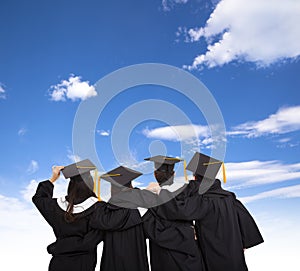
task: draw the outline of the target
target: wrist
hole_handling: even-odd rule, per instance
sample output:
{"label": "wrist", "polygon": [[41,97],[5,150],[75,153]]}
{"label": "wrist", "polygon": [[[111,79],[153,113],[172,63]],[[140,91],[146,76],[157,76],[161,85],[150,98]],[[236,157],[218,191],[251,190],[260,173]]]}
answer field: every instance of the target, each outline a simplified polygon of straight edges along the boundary
{"label": "wrist", "polygon": [[50,180],[49,181],[52,183],[53,183],[58,179],[53,177],[52,177],[48,179]]}

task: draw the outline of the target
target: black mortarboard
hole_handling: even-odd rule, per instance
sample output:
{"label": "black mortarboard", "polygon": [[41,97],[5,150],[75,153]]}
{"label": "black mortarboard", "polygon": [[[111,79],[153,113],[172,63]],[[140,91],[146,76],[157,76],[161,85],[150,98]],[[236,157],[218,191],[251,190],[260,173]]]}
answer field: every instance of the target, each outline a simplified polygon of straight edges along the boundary
{"label": "black mortarboard", "polygon": [[182,161],[182,159],[178,158],[171,157],[158,155],[157,156],[146,158],[143,160],[151,161],[155,162],[154,163],[155,170],[163,172],[172,172],[174,168],[175,163]]}
{"label": "black mortarboard", "polygon": [[67,166],[62,169],[61,171],[66,179],[69,178],[77,176],[91,171],[96,169],[96,166],[88,159],[84,159],[86,160],[83,160]]}
{"label": "black mortarboard", "polygon": [[119,167],[114,169],[110,171],[105,174],[101,175],[100,178],[110,182],[113,184],[112,180],[118,184],[125,186],[130,187],[131,183],[131,181],[138,177],[142,175],[142,173],[123,166],[119,166]]}
{"label": "black mortarboard", "polygon": [[226,178],[225,171],[224,163],[221,161],[213,158],[204,154],[197,152],[196,152],[187,166],[186,169],[193,172],[194,175],[199,175],[206,178],[214,181],[217,174],[222,164],[223,172],[223,181],[226,182]]}

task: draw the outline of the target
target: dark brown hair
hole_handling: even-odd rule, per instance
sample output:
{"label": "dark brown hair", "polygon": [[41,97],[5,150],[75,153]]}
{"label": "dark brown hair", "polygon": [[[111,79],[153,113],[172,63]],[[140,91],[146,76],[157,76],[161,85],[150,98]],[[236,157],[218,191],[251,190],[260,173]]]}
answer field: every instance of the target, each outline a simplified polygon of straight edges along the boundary
{"label": "dark brown hair", "polygon": [[68,206],[65,215],[65,220],[70,223],[75,221],[78,216],[74,216],[73,212],[74,206],[75,205],[84,201],[85,200],[90,197],[96,197],[95,193],[88,187],[84,181],[84,179],[87,181],[91,182],[92,180],[90,173],[87,173],[73,177],[70,178],[70,180],[67,192],[67,196]]}

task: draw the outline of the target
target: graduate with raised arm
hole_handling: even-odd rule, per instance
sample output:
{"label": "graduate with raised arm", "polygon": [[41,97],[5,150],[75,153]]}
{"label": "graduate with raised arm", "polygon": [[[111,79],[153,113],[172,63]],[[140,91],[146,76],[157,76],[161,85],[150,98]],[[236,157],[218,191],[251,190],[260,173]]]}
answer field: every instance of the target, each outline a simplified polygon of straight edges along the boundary
{"label": "graduate with raised arm", "polygon": [[[143,224],[146,236],[149,240],[150,262],[152,271],[163,271],[167,270],[178,271],[200,271],[204,270],[202,259],[200,253],[194,234],[194,229],[191,221],[171,221],[158,217],[153,210],[161,207],[150,208],[159,204],[158,197],[154,194],[146,190],[140,190],[135,189],[131,190],[124,190],[110,200],[114,202],[134,208],[139,207],[149,208],[143,218]],[[182,160],[181,159],[163,156],[157,156],[144,159],[154,162],[154,175],[161,189],[167,189],[173,191],[180,189],[179,185],[174,183],[174,165]],[[147,187],[151,190],[151,186]]]}
{"label": "graduate with raised arm", "polygon": [[[146,241],[142,225],[141,223],[130,227],[119,228],[119,230],[111,229],[102,232],[102,240],[104,242],[100,268],[101,271],[149,271],[148,263]],[[110,182],[111,184],[111,196],[117,195],[123,190],[132,189],[131,181],[143,174],[141,173],[122,166],[121,166],[100,176],[100,178]],[[76,253],[87,250],[90,244],[94,242],[93,238],[95,233],[93,231],[89,231],[85,236],[79,238],[77,237],[71,237],[56,241],[55,243],[51,245],[52,253],[63,253],[65,249],[66,245],[70,246],[68,253]],[[123,208],[112,204],[108,201],[107,208],[107,212],[117,210]],[[125,209],[127,212],[137,214],[141,221],[141,218],[138,211],[134,209]],[[101,220],[99,214],[94,221]]]}
{"label": "graduate with raised arm", "polygon": [[[244,271],[248,270],[245,260],[244,253],[244,249],[257,245],[264,241],[253,218],[244,206],[236,198],[234,193],[222,189],[220,180],[214,178],[223,162],[200,153],[196,153],[188,165],[187,169],[193,172],[196,180],[191,180],[184,191],[168,202],[155,209],[157,215],[163,218],[173,220],[195,220],[196,231],[198,241],[203,257],[207,271],[222,271],[226,270],[235,271]],[[165,190],[159,191],[160,197],[171,197],[169,192]],[[208,189],[204,194],[199,194],[199,192]]]}
{"label": "graduate with raised arm", "polygon": [[[53,230],[56,238],[61,242],[58,247],[62,252],[57,251],[55,244],[49,245],[48,250],[53,256],[49,265],[49,271],[91,271],[95,269],[97,258],[96,249],[99,242],[104,238],[101,230],[108,230],[128,228],[141,223],[141,220],[138,211],[132,212],[123,208],[112,210],[108,210],[106,202],[99,202],[93,190],[93,179],[89,172],[96,167],[88,160],[84,160],[66,167],[60,166],[54,166],[52,169],[52,177],[48,180],[39,183],[38,187],[32,201]],[[60,177],[60,170],[64,174],[65,178],[70,178],[67,195],[66,197],[55,199],[53,195],[54,182]],[[74,247],[72,242],[63,242],[63,240],[69,240],[70,237],[76,239]],[[83,238],[85,235],[90,242],[79,242],[78,239]],[[76,245],[78,249],[75,251]]]}

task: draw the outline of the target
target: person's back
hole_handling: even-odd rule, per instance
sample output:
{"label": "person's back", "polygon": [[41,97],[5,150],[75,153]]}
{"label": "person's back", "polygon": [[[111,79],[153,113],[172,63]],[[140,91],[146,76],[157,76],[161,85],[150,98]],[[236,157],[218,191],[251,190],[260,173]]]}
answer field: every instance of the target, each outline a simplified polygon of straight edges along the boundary
{"label": "person's back", "polygon": [[246,264],[244,256],[244,248],[241,236],[241,234],[235,203],[235,198],[230,192],[222,194],[210,193],[217,190],[215,189],[220,186],[220,181],[217,179],[213,185],[203,196],[207,202],[207,213],[195,221],[196,230],[199,244],[208,270],[219,270],[244,271],[248,270]]}
{"label": "person's back", "polygon": [[[59,175],[59,172],[62,167],[57,167],[53,169],[53,176],[48,180],[40,183],[32,200],[42,215],[52,228],[56,238],[61,239],[73,236],[81,237],[87,234],[87,232],[91,230],[90,223],[93,212],[96,206],[99,204],[97,199],[93,192],[86,186],[81,176],[72,177],[68,187],[68,196],[64,198],[52,199],[54,186],[53,184]],[[96,245],[100,242],[102,238],[101,234],[95,234],[94,247],[91,247],[90,251],[79,256],[77,255],[68,255],[67,257],[53,256],[50,262],[49,269],[57,271],[62,270],[66,271],[69,270],[94,270],[96,263]]]}
{"label": "person's back", "polygon": [[[191,221],[170,221],[160,218],[155,213],[153,210],[160,207],[151,208],[158,204],[157,196],[151,192],[146,190],[135,190],[123,191],[112,199],[114,203],[116,203],[133,208],[141,207],[149,209],[143,217],[142,216],[145,234],[149,241],[149,245],[151,269],[153,271],[161,271],[169,269],[173,271],[191,270],[195,270],[199,271],[204,270],[200,250],[197,245],[194,234],[194,229]],[[174,173],[173,169],[175,163],[180,161],[180,159],[170,157],[156,156],[157,157],[146,158],[145,160],[155,161],[155,167],[154,176],[161,187],[168,187],[173,186]]]}
{"label": "person's back", "polygon": [[[149,271],[148,263],[146,241],[142,224],[140,224],[124,230],[118,231],[106,231],[104,234],[104,242],[102,255],[100,269],[102,271],[124,270],[133,271]],[[130,212],[135,210],[129,210]]]}
{"label": "person's back", "polygon": [[[103,234],[98,230],[106,230],[121,229],[124,227],[130,227],[141,222],[140,218],[136,216],[137,213],[131,215],[127,210],[119,209],[111,212],[108,210],[105,202],[99,202],[92,190],[88,187],[93,187],[93,180],[89,173],[84,173],[74,176],[69,176],[71,179],[68,188],[68,196],[66,197],[57,199],[53,198],[53,193],[54,183],[60,175],[60,171],[64,167],[54,167],[52,176],[49,180],[39,183],[38,187],[35,194],[32,199],[37,208],[52,228],[56,237],[57,241],[48,247],[48,251],[53,256],[50,262],[49,271],[58,271],[62,270],[67,271],[85,271],[94,270],[96,265],[97,257],[96,251],[97,245],[103,238]],[[83,242],[77,242],[87,236]],[[90,184],[87,187],[86,183]],[[75,241],[69,242],[71,240]]]}
{"label": "person's back", "polygon": [[[101,271],[149,271],[148,263],[146,241],[142,224],[139,224],[132,227],[124,229],[112,231],[106,231],[104,234],[104,242],[100,268]],[[142,173],[132,170],[123,166],[120,166],[102,175],[101,178],[110,182],[111,182],[111,199],[108,203],[107,209],[112,211],[121,207],[112,204],[111,200],[123,190],[124,188],[131,189],[132,187],[131,181],[141,175]],[[129,213],[138,213],[140,219],[140,213],[135,209],[124,209]]]}
{"label": "person's back", "polygon": [[[178,195],[173,199],[171,194],[162,189],[159,197],[172,199],[156,209],[157,215],[163,218],[174,220],[195,220],[196,231],[198,241],[206,267],[207,271],[221,271],[225,270],[238,271],[243,271],[248,270],[246,264],[244,254],[244,249],[257,245],[264,241],[252,217],[247,210],[236,198],[234,194],[221,188],[221,182],[218,180],[210,181],[197,174],[202,171],[203,164],[207,166],[210,163],[206,162],[200,165],[200,170],[198,165],[191,170],[195,174],[196,180],[191,180],[183,192]],[[199,188],[203,181],[213,183],[204,194],[199,194]],[[196,156],[197,163],[201,159]]]}

